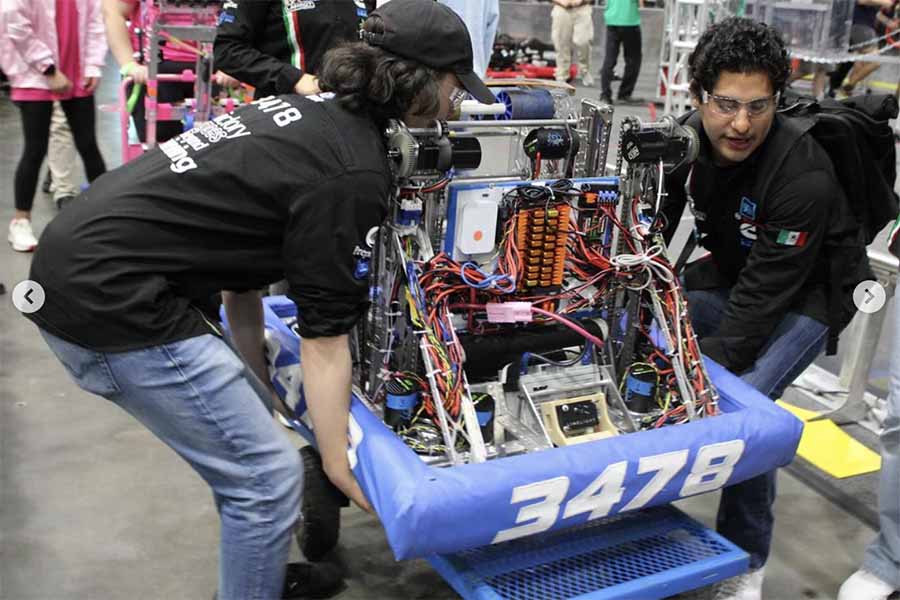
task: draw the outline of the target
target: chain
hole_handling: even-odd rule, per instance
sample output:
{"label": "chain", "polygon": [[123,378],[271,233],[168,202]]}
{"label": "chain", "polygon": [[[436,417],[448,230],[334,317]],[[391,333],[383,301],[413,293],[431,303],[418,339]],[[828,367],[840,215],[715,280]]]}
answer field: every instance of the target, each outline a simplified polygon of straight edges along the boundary
{"label": "chain", "polygon": [[[848,52],[838,55],[830,56],[816,56],[802,52],[792,51],[792,56],[814,63],[831,64],[846,62],[865,61],[867,56],[882,55],[894,49],[892,43],[900,41],[900,38],[891,39],[889,43],[874,52],[868,53],[852,53],[850,51],[874,44],[900,34],[900,29],[878,37],[855,44],[848,47]],[[897,61],[900,62],[900,56]]]}
{"label": "chain", "polygon": [[622,146],[624,133],[633,127],[639,121],[634,117],[625,117],[620,126],[619,136],[617,146],[617,155],[614,175],[620,177],[622,174],[622,167],[623,157]]}

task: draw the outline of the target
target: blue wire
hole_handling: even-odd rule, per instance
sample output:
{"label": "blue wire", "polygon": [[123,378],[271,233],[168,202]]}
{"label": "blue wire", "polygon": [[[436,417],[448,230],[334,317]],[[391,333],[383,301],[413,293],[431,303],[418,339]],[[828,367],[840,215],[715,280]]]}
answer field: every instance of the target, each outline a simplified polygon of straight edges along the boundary
{"label": "blue wire", "polygon": [[425,304],[423,298],[423,293],[420,286],[418,278],[415,271],[415,267],[413,261],[407,261],[406,266],[406,270],[409,284],[408,288],[412,296],[417,308],[424,320],[426,313]]}
{"label": "blue wire", "polygon": [[[478,266],[471,262],[466,262],[461,265],[460,272],[461,277],[464,283],[470,287],[478,289],[486,289],[491,286],[489,280],[490,276],[482,272],[478,267]],[[474,269],[478,273],[485,276],[485,280],[480,283],[475,283],[469,280],[466,274],[466,269],[468,268]]]}
{"label": "blue wire", "polygon": [[[460,272],[460,276],[464,283],[470,287],[481,290],[494,288],[503,293],[513,293],[515,290],[515,283],[509,275],[505,274],[498,274],[492,275],[484,272],[474,262],[466,262],[461,265]],[[485,279],[481,283],[476,283],[470,280],[466,275],[466,269],[473,269]]]}

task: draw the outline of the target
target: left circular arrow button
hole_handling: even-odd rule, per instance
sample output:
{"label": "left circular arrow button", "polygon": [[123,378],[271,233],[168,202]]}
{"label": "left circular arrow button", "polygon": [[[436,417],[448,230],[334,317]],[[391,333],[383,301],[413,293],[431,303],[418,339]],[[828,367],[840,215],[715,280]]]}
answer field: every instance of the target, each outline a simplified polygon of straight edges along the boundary
{"label": "left circular arrow button", "polygon": [[45,301],[45,292],[42,286],[37,282],[30,280],[26,280],[17,284],[13,289],[12,298],[13,303],[18,310],[23,313],[28,314],[36,312],[42,307]]}

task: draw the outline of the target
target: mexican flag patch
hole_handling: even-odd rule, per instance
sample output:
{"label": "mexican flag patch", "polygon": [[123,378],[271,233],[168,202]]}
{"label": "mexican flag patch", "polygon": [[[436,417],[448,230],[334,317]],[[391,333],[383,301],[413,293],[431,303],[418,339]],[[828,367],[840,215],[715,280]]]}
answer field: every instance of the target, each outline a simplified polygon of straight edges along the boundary
{"label": "mexican flag patch", "polygon": [[801,247],[805,245],[808,237],[808,232],[780,230],[776,242],[783,245]]}

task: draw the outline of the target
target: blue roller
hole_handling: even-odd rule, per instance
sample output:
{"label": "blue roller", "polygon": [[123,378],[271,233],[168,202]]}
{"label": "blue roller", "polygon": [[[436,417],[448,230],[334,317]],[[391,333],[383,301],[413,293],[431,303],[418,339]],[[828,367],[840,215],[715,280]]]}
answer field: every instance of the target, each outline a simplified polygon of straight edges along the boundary
{"label": "blue roller", "polygon": [[506,104],[506,111],[504,115],[498,116],[496,120],[533,120],[552,119],[555,115],[555,104],[552,94],[546,89],[523,89],[507,88],[497,94],[497,101]]}

